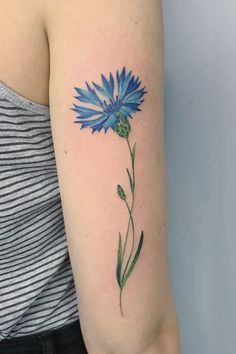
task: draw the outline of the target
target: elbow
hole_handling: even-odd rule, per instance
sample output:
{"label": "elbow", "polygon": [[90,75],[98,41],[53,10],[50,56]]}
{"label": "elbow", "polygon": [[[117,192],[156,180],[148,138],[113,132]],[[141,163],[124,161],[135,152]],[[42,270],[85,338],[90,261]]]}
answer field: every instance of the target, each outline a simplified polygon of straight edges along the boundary
{"label": "elbow", "polygon": [[160,328],[159,331],[157,331],[156,335],[152,337],[151,341],[144,347],[139,351],[138,350],[137,354],[181,354],[180,343],[180,335],[178,318],[176,317],[174,320]]}
{"label": "elbow", "polygon": [[162,325],[157,329],[150,334],[151,335],[140,340],[140,336],[132,336],[132,340],[125,338],[120,340],[119,343],[115,341],[106,345],[99,347],[91,349],[87,354],[181,354],[180,349],[179,327],[178,318],[176,317],[168,323]]}
{"label": "elbow", "polygon": [[[179,325],[178,318],[176,315],[175,318],[168,322],[160,326],[157,331],[151,335],[148,341],[144,342],[142,346],[132,353],[133,354],[180,354],[180,340]],[[131,351],[126,354],[131,354]],[[123,354],[121,351],[119,354]]]}

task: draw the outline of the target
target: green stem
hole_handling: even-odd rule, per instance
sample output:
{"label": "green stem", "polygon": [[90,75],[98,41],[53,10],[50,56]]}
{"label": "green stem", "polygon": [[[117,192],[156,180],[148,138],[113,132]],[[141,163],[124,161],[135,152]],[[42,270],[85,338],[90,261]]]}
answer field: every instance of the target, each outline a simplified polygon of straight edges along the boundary
{"label": "green stem", "polygon": [[125,275],[126,272],[131,258],[133,252],[134,246],[134,224],[131,210],[128,205],[126,201],[125,200],[126,204],[126,205],[129,211],[132,227],[132,247],[131,252],[130,254],[127,262],[123,273],[122,280],[124,279]]}
{"label": "green stem", "polygon": [[[128,236],[130,226],[130,222],[132,217],[132,213],[134,204],[134,193],[131,189],[132,195],[132,202],[131,207],[129,212],[129,207],[128,210],[130,215],[129,219],[126,233],[125,242],[122,255],[124,258],[124,255],[126,247]],[[130,145],[128,138],[126,140],[128,144],[130,154],[131,158],[132,166],[132,171],[133,185],[135,185],[135,181],[134,168],[134,163],[132,157],[132,153]]]}
{"label": "green stem", "polygon": [[121,315],[124,316],[123,312],[122,303],[122,287],[120,290],[120,307]]}
{"label": "green stem", "polygon": [[[122,278],[123,280],[125,275],[131,258],[133,253],[134,245],[134,241],[135,235],[133,218],[132,214],[134,205],[134,190],[133,188],[132,195],[132,201],[131,208],[129,208],[129,206],[126,200],[125,201],[127,208],[129,212],[129,218],[128,227],[127,229],[125,243],[123,251],[123,257],[124,255],[124,254],[128,237],[128,234],[130,225],[130,221],[131,221],[132,227],[132,247],[131,252],[129,256],[128,260],[126,264]],[[128,138],[127,137],[127,141],[130,153],[132,165],[132,171],[133,185],[135,189],[135,181],[134,164],[134,160],[132,157],[132,152]]]}
{"label": "green stem", "polygon": [[[124,257],[124,255],[126,247],[128,236],[130,225],[131,218],[130,215],[130,211],[129,213],[129,219],[127,228],[125,242],[123,250],[122,257]],[[132,202],[131,211],[132,212],[133,207],[133,203]],[[129,208],[128,206],[128,210],[129,212]],[[127,203],[126,204],[127,206]]]}
{"label": "green stem", "polygon": [[[130,153],[132,165],[132,172],[133,184],[135,187],[135,180],[134,165],[134,159],[132,157],[132,152],[128,138],[125,140],[127,141]],[[133,196],[133,201],[134,199],[134,195]],[[133,192],[132,194],[134,194],[134,191]]]}

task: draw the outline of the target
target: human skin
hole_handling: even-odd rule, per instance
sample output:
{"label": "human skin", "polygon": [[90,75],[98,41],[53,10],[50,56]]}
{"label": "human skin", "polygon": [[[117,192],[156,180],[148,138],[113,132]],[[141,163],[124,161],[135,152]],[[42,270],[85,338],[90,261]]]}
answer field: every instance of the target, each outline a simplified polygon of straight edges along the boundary
{"label": "human skin", "polygon": [[[52,129],[69,251],[78,297],[81,327],[87,349],[90,354],[180,354],[178,321],[169,278],[167,251],[166,194],[165,161],[163,138],[163,44],[161,5],[160,0],[113,0],[89,1],[63,0],[33,1],[23,0],[12,0],[1,3],[2,30],[0,35],[2,52],[0,63],[1,80],[21,94],[39,103],[50,104]],[[77,114],[72,111],[73,104],[82,104],[74,98],[76,94],[74,87],[85,88],[85,81],[100,83],[102,72],[107,77],[124,67],[139,76],[147,92],[140,107],[142,111],[135,112],[129,121],[131,126],[130,139],[133,145],[136,141],[135,174],[136,185],[133,215],[137,237],[136,246],[142,229],[144,233],[143,246],[138,260],[123,290],[122,299],[123,317],[119,305],[119,288],[116,277],[118,238],[118,232],[122,230],[124,236],[128,216],[127,210],[117,194],[117,183],[127,189],[129,181],[125,168],[130,167],[130,159],[125,142],[111,129],[93,133],[90,128],[80,129],[80,125],[74,123]],[[7,20],[3,13],[11,13],[12,21]]]}

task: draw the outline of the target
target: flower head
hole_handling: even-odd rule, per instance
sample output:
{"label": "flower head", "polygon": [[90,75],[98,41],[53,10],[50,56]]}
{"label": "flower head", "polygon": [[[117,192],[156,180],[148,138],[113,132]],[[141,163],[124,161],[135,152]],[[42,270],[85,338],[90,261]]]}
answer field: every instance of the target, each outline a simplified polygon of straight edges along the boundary
{"label": "flower head", "polygon": [[94,82],[90,86],[86,81],[86,89],[74,87],[78,95],[74,97],[82,103],[88,104],[88,106],[84,105],[75,105],[74,103],[72,110],[79,114],[76,118],[75,123],[81,123],[81,129],[88,127],[92,128],[92,133],[99,131],[104,128],[105,133],[111,127],[115,132],[115,127],[119,121],[119,112],[128,122],[128,118],[132,118],[132,114],[141,110],[139,107],[144,100],[142,98],[146,92],[144,88],[140,88],[141,82],[138,77],[135,78],[131,70],[127,75],[125,66],[120,73],[116,70],[116,82],[111,72],[108,79],[102,73],[101,77],[102,85],[99,85]]}

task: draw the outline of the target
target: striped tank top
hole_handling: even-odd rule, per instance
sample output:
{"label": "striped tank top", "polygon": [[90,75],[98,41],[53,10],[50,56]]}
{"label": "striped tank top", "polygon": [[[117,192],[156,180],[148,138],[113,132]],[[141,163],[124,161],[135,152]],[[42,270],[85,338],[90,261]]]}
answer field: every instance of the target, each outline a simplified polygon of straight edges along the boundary
{"label": "striped tank top", "polygon": [[75,321],[79,318],[78,307],[73,275],[70,262],[65,231],[51,131],[49,108],[26,99],[4,84],[0,82],[0,339],[18,337],[58,328]]}

